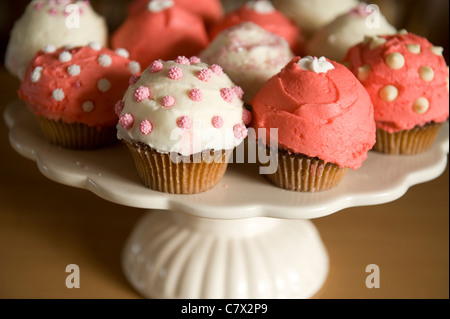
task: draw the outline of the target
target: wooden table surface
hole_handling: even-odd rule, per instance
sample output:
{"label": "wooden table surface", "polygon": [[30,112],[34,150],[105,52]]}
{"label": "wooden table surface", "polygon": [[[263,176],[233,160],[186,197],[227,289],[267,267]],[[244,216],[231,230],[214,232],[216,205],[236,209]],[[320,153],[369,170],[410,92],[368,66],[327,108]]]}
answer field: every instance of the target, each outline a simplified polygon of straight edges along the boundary
{"label": "wooden table surface", "polygon": [[[118,299],[141,298],[126,281],[120,263],[120,255],[125,242],[133,227],[146,211],[118,205],[108,202],[87,191],[55,183],[42,175],[34,162],[22,157],[11,148],[8,139],[8,131],[3,119],[0,124],[0,283],[0,298],[40,299],[55,298],[113,298]],[[406,299],[449,299],[449,174],[448,166],[444,174],[431,182],[414,186],[401,199],[382,205],[347,209],[313,221],[321,235],[330,257],[330,272],[322,290],[313,298],[330,299],[377,299],[381,298]],[[0,110],[2,114],[9,103],[17,97],[18,81],[0,69]],[[65,284],[67,275],[66,266],[70,264],[77,264],[80,269],[80,289],[68,289]],[[366,267],[370,264],[377,264],[380,270],[380,288],[366,288]]]}

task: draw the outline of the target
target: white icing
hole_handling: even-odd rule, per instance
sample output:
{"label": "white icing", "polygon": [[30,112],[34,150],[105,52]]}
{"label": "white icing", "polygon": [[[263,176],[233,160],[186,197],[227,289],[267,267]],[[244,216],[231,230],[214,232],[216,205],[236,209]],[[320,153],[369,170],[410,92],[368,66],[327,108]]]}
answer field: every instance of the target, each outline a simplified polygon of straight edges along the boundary
{"label": "white icing", "polygon": [[102,47],[102,45],[98,42],[90,42],[89,45],[90,48],[96,51],[100,51]]}
{"label": "white icing", "polygon": [[128,68],[133,75],[137,75],[141,70],[141,66],[140,66],[139,62],[135,61],[131,61],[128,66]]}
{"label": "white icing", "polygon": [[322,73],[329,73],[327,72],[336,68],[331,63],[327,61],[325,57],[320,57],[320,58],[308,56],[303,58],[298,62],[298,64],[303,70],[307,71],[311,71],[319,74]]}
{"label": "white icing", "polygon": [[[134,123],[132,127],[127,129],[118,124],[118,138],[133,142],[142,142],[161,153],[175,152],[184,155],[191,155],[209,149],[217,150],[232,149],[243,141],[243,138],[236,138],[233,129],[237,125],[243,124],[242,118],[243,110],[243,101],[236,96],[229,103],[221,96],[221,88],[232,88],[236,85],[225,74],[221,76],[211,73],[211,78],[207,83],[197,78],[198,73],[210,66],[204,63],[199,63],[192,65],[179,64],[174,61],[162,61],[164,69],[156,73],[151,73],[150,68],[146,69],[135,84],[131,85],[124,96],[124,106],[121,115],[128,114],[133,117]],[[150,88],[151,98],[138,102],[135,97],[135,92],[140,86]],[[175,65],[183,71],[183,77],[177,80],[169,79],[168,70]],[[154,126],[151,133],[146,135],[141,132],[139,124],[147,120]],[[190,100],[189,93],[193,88],[200,90],[202,95],[201,101]],[[219,116],[223,119],[223,127],[215,128],[212,123],[212,119]],[[170,107],[163,107],[163,99],[169,96],[176,102]],[[182,129],[177,125],[187,122],[191,124]],[[180,117],[184,117],[185,121],[181,121]]]}
{"label": "white icing", "polygon": [[97,84],[98,89],[103,93],[107,92],[111,87],[111,83],[106,79],[102,78],[104,79],[100,79]]}
{"label": "white icing", "polygon": [[166,10],[174,5],[174,1],[172,0],[151,0],[148,4],[148,10],[152,12],[160,12]]}
{"label": "white icing", "polygon": [[74,64],[68,67],[68,73],[72,76],[76,76],[80,74],[81,70],[80,66],[75,64]]}
{"label": "white icing", "polygon": [[266,14],[271,13],[275,11],[275,9],[271,2],[266,0],[258,0],[256,1],[249,1],[245,4],[248,8],[252,9],[257,12],[261,14]]}
{"label": "white icing", "polygon": [[68,62],[72,60],[72,56],[70,52],[66,51],[63,51],[59,56],[59,61],[62,62]]}
{"label": "white icing", "polygon": [[110,56],[106,54],[102,54],[104,55],[100,55],[98,59],[99,64],[104,67],[108,67],[112,64],[112,60]]}
{"label": "white icing", "polygon": [[43,49],[43,52],[48,53],[52,53],[56,51],[56,47],[55,46],[51,44],[47,44]]}
{"label": "white icing", "polygon": [[83,111],[87,113],[92,112],[94,108],[94,103],[91,101],[87,101],[83,103],[82,106]]}

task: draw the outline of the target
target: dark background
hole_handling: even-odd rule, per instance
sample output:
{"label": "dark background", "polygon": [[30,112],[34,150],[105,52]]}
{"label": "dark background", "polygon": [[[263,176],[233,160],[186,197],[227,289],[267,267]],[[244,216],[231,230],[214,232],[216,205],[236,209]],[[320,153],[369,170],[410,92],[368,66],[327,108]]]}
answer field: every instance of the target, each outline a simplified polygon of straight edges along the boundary
{"label": "dark background", "polygon": [[[373,0],[367,2],[379,5],[383,14],[387,17],[389,21],[399,29],[405,28],[409,31],[428,38],[434,45],[444,47],[444,55],[448,64],[449,58],[449,0]],[[14,23],[22,14],[29,0],[0,0],[0,53],[1,65],[3,65],[4,57],[10,31]],[[110,32],[113,32],[122,22],[126,17],[126,6],[133,0],[90,0],[97,13],[106,17]],[[228,10],[239,5],[246,1],[240,0],[223,0],[224,8]]]}

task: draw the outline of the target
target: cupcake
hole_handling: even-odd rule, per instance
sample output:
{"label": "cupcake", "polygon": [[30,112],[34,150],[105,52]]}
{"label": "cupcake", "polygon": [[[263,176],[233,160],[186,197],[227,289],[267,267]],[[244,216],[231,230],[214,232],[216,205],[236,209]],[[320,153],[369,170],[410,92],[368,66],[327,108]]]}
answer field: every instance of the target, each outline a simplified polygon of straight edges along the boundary
{"label": "cupcake", "polygon": [[60,47],[65,45],[80,46],[86,45],[91,42],[96,42],[106,46],[108,39],[108,30],[104,19],[95,13],[88,1],[58,1],[34,0],[29,3],[24,13],[19,20],[15,23],[11,32],[5,58],[5,66],[11,74],[23,79],[24,75],[29,63],[37,52],[43,49],[46,45],[50,44],[54,47]]}
{"label": "cupcake", "polygon": [[385,35],[398,33],[396,28],[389,24],[385,17],[380,12],[377,19],[372,19],[373,10],[365,4],[361,4],[348,12],[339,16],[331,22],[316,32],[309,41],[306,48],[306,54],[314,56],[325,56],[330,59],[340,62],[344,59],[349,49],[353,46],[364,40],[365,36]]}
{"label": "cupcake", "polygon": [[403,30],[396,35],[367,38],[365,41],[351,48],[346,58],[350,69],[359,79],[368,91],[374,105],[375,118],[377,129],[377,140],[374,150],[391,154],[417,154],[429,149],[433,144],[440,127],[447,119],[449,115],[449,74],[446,62],[442,55],[443,48],[434,46],[426,39]]}
{"label": "cupcake", "polygon": [[132,79],[140,73],[139,63],[128,60],[128,53],[123,49],[115,51],[102,47],[96,42],[89,45],[70,49],[62,48],[57,50],[48,48],[46,52],[42,51],[38,52],[30,64],[25,77],[20,86],[19,96],[36,116],[45,137],[53,144],[70,149],[94,149],[114,144],[117,140],[115,127],[118,119],[115,109],[116,102],[120,100],[128,87],[130,78]]}
{"label": "cupcake", "polygon": [[220,182],[227,169],[228,160],[234,148],[242,143],[248,134],[243,121],[243,102],[240,97],[242,90],[234,84],[219,66],[202,63],[197,57],[189,58],[181,56],[173,61],[156,60],[144,71],[138,81],[130,86],[123,98],[119,121],[117,125],[117,135],[127,146],[133,157],[139,177],[143,185],[153,190],[173,194],[191,194],[203,192],[212,188]]}
{"label": "cupcake", "polygon": [[299,25],[305,35],[309,37],[317,31],[332,21],[338,16],[347,12],[358,5],[359,1],[357,0],[338,0],[340,1],[332,0],[272,0],[273,5],[280,11]]}
{"label": "cupcake", "polygon": [[270,1],[264,0],[258,0],[256,1],[248,1],[243,5],[225,15],[223,19],[212,27],[210,33],[210,38],[213,40],[220,33],[226,29],[244,22],[252,22],[258,25],[268,31],[276,34],[286,39],[289,44],[292,51],[296,54],[301,54],[303,47],[303,37],[301,31],[297,25],[283,14],[274,8]]}
{"label": "cupcake", "polygon": [[138,61],[144,69],[148,67],[152,61],[159,59],[168,60],[175,60],[179,55],[192,56],[196,55],[208,45],[209,39],[202,18],[176,5],[174,1],[160,0],[151,0],[144,9],[130,15],[112,36],[111,42],[113,48],[124,48],[128,50],[132,59]]}
{"label": "cupcake", "polygon": [[245,22],[225,30],[218,35],[200,55],[200,58],[207,63],[220,65],[233,82],[242,88],[245,92],[243,98],[248,105],[258,90],[273,76],[281,71],[281,70],[294,56],[286,40],[280,36],[270,32],[251,22]]}
{"label": "cupcake", "polygon": [[[372,103],[367,92],[355,76],[344,66],[323,57],[319,58],[307,56],[303,58],[296,57],[278,74],[270,79],[257,94],[252,101],[253,120],[252,125],[256,132],[260,129],[265,129],[265,136],[260,133],[256,137],[261,145],[271,152],[278,152],[278,169],[275,173],[263,175],[273,184],[284,189],[302,192],[317,192],[333,188],[339,184],[349,169],[358,169],[366,159],[368,152],[375,143],[375,126]],[[277,129],[277,139],[275,139],[273,129]]]}
{"label": "cupcake", "polygon": [[[194,0],[196,1],[188,0],[169,0],[168,2],[174,2],[174,4],[180,7],[201,17],[205,24],[207,28],[211,27],[212,25],[216,23],[222,18],[224,14],[222,4],[220,0]],[[150,1],[151,0],[134,0],[129,4],[128,9],[129,14],[132,15],[146,9]]]}

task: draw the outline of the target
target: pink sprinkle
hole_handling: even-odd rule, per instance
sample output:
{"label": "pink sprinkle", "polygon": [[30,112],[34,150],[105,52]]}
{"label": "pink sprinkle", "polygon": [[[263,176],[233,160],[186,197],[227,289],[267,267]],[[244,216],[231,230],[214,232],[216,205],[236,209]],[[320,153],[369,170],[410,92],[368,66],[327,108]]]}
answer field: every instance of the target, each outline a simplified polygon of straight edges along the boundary
{"label": "pink sprinkle", "polygon": [[247,136],[248,132],[247,128],[242,124],[238,124],[234,126],[233,129],[234,134],[237,139],[243,139]]}
{"label": "pink sprinkle", "polygon": [[351,10],[350,9],[350,13],[354,15],[358,15],[362,17],[367,17],[371,12],[371,10],[368,10],[368,6],[366,4],[362,4],[358,6]]}
{"label": "pink sprinkle", "polygon": [[177,63],[185,65],[190,65],[190,60],[184,56],[178,56],[176,60],[174,61]]}
{"label": "pink sprinkle", "polygon": [[244,109],[243,112],[242,119],[245,125],[249,125],[251,123],[252,119],[252,113],[246,109]]}
{"label": "pink sprinkle", "polygon": [[115,107],[115,111],[116,115],[120,116],[120,115],[122,112],[124,108],[125,104],[123,100],[120,100],[116,102]]}
{"label": "pink sprinkle", "polygon": [[164,67],[163,63],[159,60],[157,60],[151,63],[149,68],[151,73],[157,73],[161,71]]}
{"label": "pink sprinkle", "polygon": [[74,82],[73,85],[74,88],[79,88],[83,85],[78,81],[76,82]]}
{"label": "pink sprinkle", "polygon": [[35,10],[39,10],[43,7],[43,3],[36,3],[34,7]]}
{"label": "pink sprinkle", "polygon": [[121,126],[125,129],[127,130],[131,129],[134,123],[134,119],[133,115],[127,113],[121,116],[119,121]]}
{"label": "pink sprinkle", "polygon": [[163,107],[167,107],[165,108],[172,107],[175,103],[175,98],[171,96],[167,96],[163,98],[162,103]]}
{"label": "pink sprinkle", "polygon": [[137,82],[140,78],[140,76],[132,75],[129,80],[129,84],[132,85],[136,84]]}
{"label": "pink sprinkle", "polygon": [[242,99],[244,94],[244,90],[239,86],[235,86],[234,88],[233,86],[233,90],[236,95],[239,99]]}
{"label": "pink sprinkle", "polygon": [[210,66],[211,71],[215,74],[219,76],[221,76],[223,73],[223,68],[218,65],[214,64]]}
{"label": "pink sprinkle", "polygon": [[211,72],[213,72],[209,69],[203,69],[198,73],[197,78],[202,81],[207,82],[211,79]]}
{"label": "pink sprinkle", "polygon": [[200,58],[196,56],[192,56],[191,58],[190,56],[190,60],[189,58],[191,64],[201,63],[201,59]]}
{"label": "pink sprinkle", "polygon": [[187,116],[182,116],[178,118],[176,122],[177,126],[182,129],[186,129],[187,130],[191,128],[192,124],[192,120]]}
{"label": "pink sprinkle", "polygon": [[213,127],[219,129],[223,127],[224,123],[223,118],[220,116],[215,116],[213,117],[211,122]]}
{"label": "pink sprinkle", "polygon": [[189,94],[189,98],[194,101],[196,102],[200,102],[203,98],[203,94],[200,89],[192,89]]}
{"label": "pink sprinkle", "polygon": [[151,94],[150,95],[150,91],[148,87],[140,86],[139,88],[135,90],[134,95],[136,101],[139,102],[140,102],[146,99],[150,98]]}
{"label": "pink sprinkle", "polygon": [[231,103],[232,102],[235,95],[235,93],[233,89],[228,88],[224,88],[220,90],[221,97],[227,102]]}
{"label": "pink sprinkle", "polygon": [[140,126],[140,131],[143,135],[147,135],[151,133],[153,130],[153,125],[150,121],[146,120],[145,120],[141,122],[139,128]]}
{"label": "pink sprinkle", "polygon": [[173,80],[178,80],[182,78],[183,76],[183,74],[181,68],[177,66],[170,68],[168,73],[168,77]]}
{"label": "pink sprinkle", "polygon": [[52,8],[49,10],[49,14],[53,16],[56,15],[57,15],[58,11],[54,8]]}

